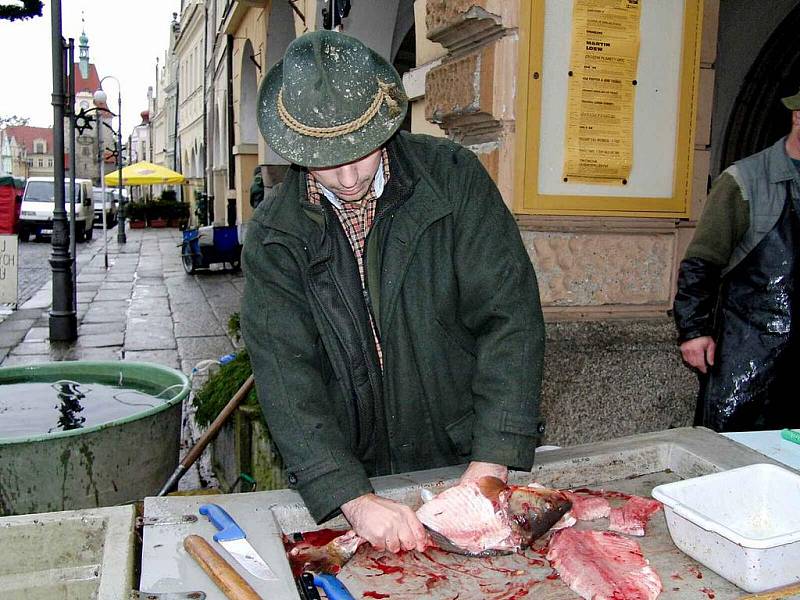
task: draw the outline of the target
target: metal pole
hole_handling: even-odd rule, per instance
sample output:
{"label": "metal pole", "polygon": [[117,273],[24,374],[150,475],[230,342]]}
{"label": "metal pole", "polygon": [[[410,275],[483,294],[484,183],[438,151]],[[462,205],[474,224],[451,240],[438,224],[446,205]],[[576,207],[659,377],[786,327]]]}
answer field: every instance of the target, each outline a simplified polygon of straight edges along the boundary
{"label": "metal pole", "polygon": [[117,232],[117,240],[118,244],[123,244],[127,242],[125,227],[125,202],[122,193],[123,186],[122,179],[123,160],[122,151],[122,123],[121,100],[121,86],[118,81],[118,127],[117,131],[118,161],[118,190],[119,198]]}
{"label": "metal pole", "polygon": [[102,111],[100,108],[97,113],[98,121],[98,142],[100,149],[100,174],[102,201],[102,223],[103,231],[104,261],[105,269],[108,270],[107,231],[107,216],[105,173],[105,151],[103,139],[103,130],[104,124],[102,120]]}
{"label": "metal pole", "polygon": [[64,45],[62,35],[61,0],[54,0],[51,4],[51,42],[53,81],[52,103],[54,120],[53,134],[54,138],[54,209],[52,243],[52,253],[49,260],[52,270],[52,305],[49,315],[49,335],[51,341],[71,341],[77,338],[77,320],[72,298],[71,262],[68,251],[69,241],[65,207],[64,162]]}
{"label": "metal pole", "polygon": [[77,189],[75,119],[75,73],[74,50],[74,39],[69,37],[68,46],[69,88],[67,104],[67,113],[69,117],[70,157],[70,241],[70,251],[72,262],[72,299],[73,307],[77,310],[77,266],[76,262],[77,252],[76,215],[75,202]]}

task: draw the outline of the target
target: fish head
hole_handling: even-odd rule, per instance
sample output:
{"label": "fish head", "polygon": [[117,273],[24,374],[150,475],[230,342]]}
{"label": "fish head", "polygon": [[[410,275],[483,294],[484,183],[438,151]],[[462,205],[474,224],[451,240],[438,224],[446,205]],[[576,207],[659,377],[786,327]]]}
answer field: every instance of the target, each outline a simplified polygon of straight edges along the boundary
{"label": "fish head", "polygon": [[571,508],[572,504],[567,495],[560,491],[542,487],[520,486],[510,486],[510,494],[508,500],[508,512],[514,531],[519,534],[526,546],[549,531],[563,516]]}

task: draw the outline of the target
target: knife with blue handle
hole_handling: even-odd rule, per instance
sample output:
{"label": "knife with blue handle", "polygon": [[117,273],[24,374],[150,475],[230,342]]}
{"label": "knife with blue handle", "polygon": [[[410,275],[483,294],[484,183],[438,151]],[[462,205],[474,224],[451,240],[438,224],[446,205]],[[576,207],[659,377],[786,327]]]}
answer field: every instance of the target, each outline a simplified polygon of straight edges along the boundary
{"label": "knife with blue handle", "polygon": [[787,429],[783,429],[781,432],[781,437],[785,440],[798,444],[800,444],[800,432],[795,430]]}
{"label": "knife with blue handle", "polygon": [[321,587],[329,600],[355,600],[341,581],[333,575],[321,573],[314,573],[313,577],[315,585]]}
{"label": "knife with blue handle", "polygon": [[247,540],[245,533],[231,516],[221,507],[215,504],[204,504],[199,507],[200,514],[206,516],[218,531],[212,538],[221,545],[243,567],[251,574],[263,580],[278,580],[270,568]]}

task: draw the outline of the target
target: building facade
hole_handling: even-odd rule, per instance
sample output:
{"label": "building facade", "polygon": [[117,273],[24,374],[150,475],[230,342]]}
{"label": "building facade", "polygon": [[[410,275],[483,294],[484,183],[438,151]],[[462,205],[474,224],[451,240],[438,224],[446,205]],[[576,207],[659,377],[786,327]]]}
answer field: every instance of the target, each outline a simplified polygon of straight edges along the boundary
{"label": "building facade", "polygon": [[53,142],[53,128],[46,128],[26,126],[10,126],[0,130],[0,172],[23,178],[34,176],[52,176],[54,171]]}
{"label": "building facade", "polygon": [[177,119],[178,65],[175,46],[180,30],[180,24],[178,20],[178,13],[173,13],[173,19],[169,26],[169,34],[168,45],[162,65],[157,62],[157,76],[153,112],[151,116],[153,139],[152,143],[154,163],[179,172],[176,149],[177,144],[176,127]]}
{"label": "building facade", "polygon": [[174,52],[177,68],[176,74],[177,84],[176,163],[177,171],[182,173],[188,180],[189,201],[194,203],[196,195],[204,193],[204,170],[206,149],[204,119],[204,74],[203,63],[206,19],[204,2],[200,0],[187,0],[181,3],[180,28],[175,41]]}

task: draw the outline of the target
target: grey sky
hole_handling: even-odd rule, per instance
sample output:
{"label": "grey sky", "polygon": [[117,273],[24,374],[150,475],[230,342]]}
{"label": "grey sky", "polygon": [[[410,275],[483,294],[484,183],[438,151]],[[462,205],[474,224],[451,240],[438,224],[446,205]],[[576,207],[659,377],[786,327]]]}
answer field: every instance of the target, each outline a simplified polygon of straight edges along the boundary
{"label": "grey sky", "polygon": [[[123,133],[125,137],[140,120],[140,113],[147,108],[147,86],[155,86],[156,57],[162,65],[169,38],[169,26],[173,13],[180,10],[180,0],[138,0],[134,1],[62,0],[62,33],[65,39],[72,37],[76,40],[75,58],[78,58],[78,39],[81,33],[81,12],[84,11],[86,33],[89,39],[90,60],[96,65],[99,76],[113,75],[121,82]],[[0,19],[0,54],[3,58],[3,83],[0,87],[0,115],[6,116],[14,114],[31,119],[30,125],[46,127],[52,124],[53,111],[51,103],[52,86],[50,0],[44,6],[43,16],[28,20],[11,22]],[[117,85],[108,78],[102,85],[109,96],[110,107],[116,112]]]}

